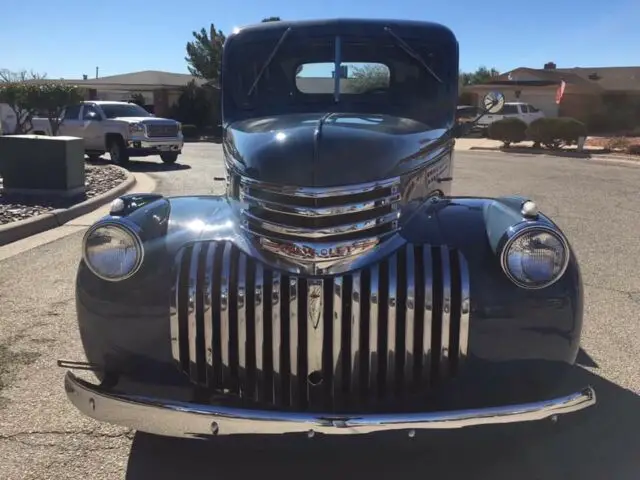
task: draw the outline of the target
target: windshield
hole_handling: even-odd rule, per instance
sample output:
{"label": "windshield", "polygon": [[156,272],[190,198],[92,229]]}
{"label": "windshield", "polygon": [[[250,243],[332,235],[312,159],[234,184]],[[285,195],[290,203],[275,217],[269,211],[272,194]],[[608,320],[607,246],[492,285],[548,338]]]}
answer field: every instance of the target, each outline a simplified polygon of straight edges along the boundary
{"label": "windshield", "polygon": [[149,117],[152,115],[142,107],[136,104],[101,104],[100,106],[104,113],[107,118],[130,117]]}
{"label": "windshield", "polygon": [[[395,115],[416,120],[434,126],[442,126],[453,119],[457,100],[457,45],[448,41],[438,42],[438,38],[404,39],[406,45],[400,44],[397,39],[381,30],[379,35],[365,37],[350,35],[310,37],[297,34],[295,28],[278,47],[278,39],[268,42],[256,39],[249,39],[234,47],[237,53],[229,55],[223,77],[223,88],[225,117],[242,117],[288,113],[328,111]],[[413,55],[408,53],[405,46],[409,47]]]}

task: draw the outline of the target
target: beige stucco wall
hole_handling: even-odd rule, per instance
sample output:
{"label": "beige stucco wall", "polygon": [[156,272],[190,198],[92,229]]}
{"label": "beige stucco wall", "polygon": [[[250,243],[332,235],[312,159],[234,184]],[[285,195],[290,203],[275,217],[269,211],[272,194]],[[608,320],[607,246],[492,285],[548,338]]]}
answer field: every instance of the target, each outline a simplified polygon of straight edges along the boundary
{"label": "beige stucco wall", "polygon": [[[484,94],[493,91],[498,91],[504,94],[507,102],[523,102],[528,103],[541,110],[547,117],[557,117],[559,111],[558,106],[555,102],[555,95],[558,88],[554,86],[548,87],[526,87],[518,88],[510,86],[488,85],[475,85],[464,89],[478,94],[478,101],[480,102]],[[519,98],[516,94],[516,91],[520,91]]]}

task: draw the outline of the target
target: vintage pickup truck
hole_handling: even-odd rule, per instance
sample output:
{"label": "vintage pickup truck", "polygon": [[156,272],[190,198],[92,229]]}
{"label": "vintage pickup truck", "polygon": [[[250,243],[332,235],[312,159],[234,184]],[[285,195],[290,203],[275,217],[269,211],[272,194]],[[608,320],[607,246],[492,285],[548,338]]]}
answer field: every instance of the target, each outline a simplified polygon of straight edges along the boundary
{"label": "vintage pickup truck", "polygon": [[[97,383],[68,370],[63,384],[69,399],[85,416],[155,434],[204,439],[227,434],[354,434],[399,429],[412,438],[418,429],[443,429],[554,418],[595,405],[595,391],[587,384],[575,390],[569,376],[579,350],[583,316],[583,291],[579,263],[564,232],[526,196],[466,197],[451,195],[455,140],[473,124],[455,124],[459,73],[458,42],[452,31],[436,23],[388,20],[346,19],[270,23],[243,28],[226,39],[222,62],[223,151],[228,191],[223,195],[164,196],[159,194],[134,194],[115,199],[109,214],[92,225],[84,236],[76,280],[77,323],[87,359],[58,361],[62,368],[91,370]],[[391,75],[369,83],[344,73],[347,62],[387,65]],[[500,111],[506,100],[500,92],[489,92],[482,104],[486,115]]]}
{"label": "vintage pickup truck", "polygon": [[[183,147],[183,137],[180,123],[174,120],[155,117],[137,104],[113,101],[88,101],[65,108],[63,112],[63,121],[60,127],[59,135],[79,137],[84,139],[86,153],[91,158],[96,158],[107,152],[114,163],[122,165],[127,163],[130,157],[143,157],[157,155],[166,163],[175,163]],[[51,135],[51,128],[47,118],[33,118],[33,134]]]}

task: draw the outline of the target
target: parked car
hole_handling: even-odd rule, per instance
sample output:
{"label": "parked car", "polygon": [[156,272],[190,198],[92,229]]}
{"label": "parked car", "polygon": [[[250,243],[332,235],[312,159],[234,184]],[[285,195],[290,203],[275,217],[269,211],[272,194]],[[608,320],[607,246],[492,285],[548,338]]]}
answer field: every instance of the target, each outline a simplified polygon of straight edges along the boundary
{"label": "parked car", "polygon": [[530,104],[521,102],[506,102],[502,110],[495,114],[487,114],[478,121],[478,128],[485,131],[491,123],[506,118],[518,118],[529,124],[535,120],[545,116],[543,112]]}
{"label": "parked car", "polygon": [[[113,163],[122,165],[127,163],[130,157],[160,156],[164,163],[175,163],[182,150],[184,141],[180,122],[156,117],[135,103],[112,101],[86,101],[79,104],[66,107],[62,114],[62,123],[58,134],[83,138],[87,155],[93,160],[108,152]],[[50,121],[46,118],[33,118],[33,134],[51,135]]]}
{"label": "parked car", "polygon": [[[454,139],[462,130],[455,122],[459,65],[457,37],[442,24],[411,21],[343,19],[339,20],[267,23],[241,29],[226,39],[222,62],[223,149],[226,172],[226,194],[173,197],[156,194],[128,194],[114,201],[110,213],[85,232],[76,283],[78,325],[87,361],[63,361],[67,397],[85,416],[155,434],[203,439],[222,434],[359,433],[398,429],[451,428],[542,419],[580,410],[595,403],[595,392],[588,386],[573,392],[564,381],[578,354],[582,324],[583,293],[579,265],[565,233],[527,197],[452,197]],[[327,72],[347,71],[340,59],[391,65],[391,74],[384,86],[348,94],[339,80],[323,93],[303,94],[296,86],[296,68],[305,63],[327,62]],[[497,91],[487,96],[489,114],[502,106],[505,97]],[[71,371],[77,368],[92,369],[100,383],[88,382]]]}

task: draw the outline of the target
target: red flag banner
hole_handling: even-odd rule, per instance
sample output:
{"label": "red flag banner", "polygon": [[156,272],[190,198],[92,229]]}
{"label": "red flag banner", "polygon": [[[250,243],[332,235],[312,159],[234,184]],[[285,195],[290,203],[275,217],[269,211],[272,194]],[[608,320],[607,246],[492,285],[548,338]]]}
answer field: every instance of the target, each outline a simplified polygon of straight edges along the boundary
{"label": "red flag banner", "polygon": [[562,80],[560,85],[557,90],[556,95],[556,104],[560,104],[561,101],[565,91],[566,85],[566,81]]}

